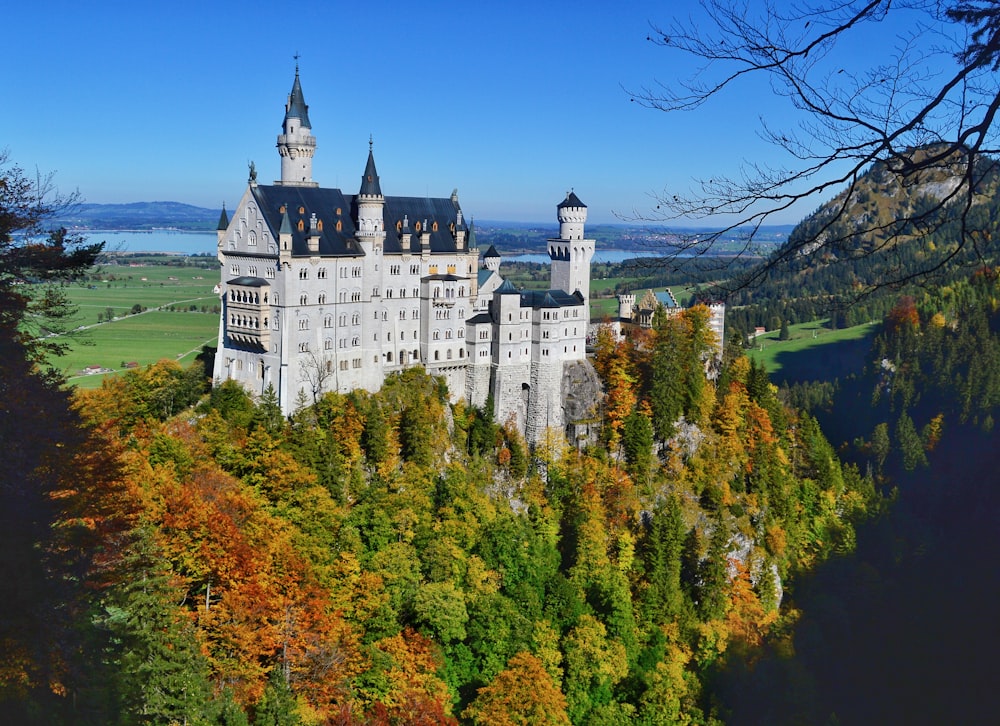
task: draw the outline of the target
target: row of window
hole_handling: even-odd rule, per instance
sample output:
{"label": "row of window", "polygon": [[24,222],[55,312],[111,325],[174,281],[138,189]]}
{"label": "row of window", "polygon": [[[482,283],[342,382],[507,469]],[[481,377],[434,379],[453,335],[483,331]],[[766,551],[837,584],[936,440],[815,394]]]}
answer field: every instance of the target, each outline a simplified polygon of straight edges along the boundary
{"label": "row of window", "polygon": [[[239,289],[231,288],[229,292],[229,300],[232,302],[247,304],[260,304],[261,300],[260,293],[256,291],[243,290]],[[263,295],[263,303],[268,304],[268,295],[265,291]]]}
{"label": "row of window", "polygon": [[[255,265],[247,265],[247,275],[251,277],[258,277],[259,275],[258,267]],[[234,276],[239,276],[242,274],[240,265],[235,263],[231,265],[231,274]],[[270,279],[275,277],[275,270],[273,266],[266,266],[264,269],[266,277]]]}

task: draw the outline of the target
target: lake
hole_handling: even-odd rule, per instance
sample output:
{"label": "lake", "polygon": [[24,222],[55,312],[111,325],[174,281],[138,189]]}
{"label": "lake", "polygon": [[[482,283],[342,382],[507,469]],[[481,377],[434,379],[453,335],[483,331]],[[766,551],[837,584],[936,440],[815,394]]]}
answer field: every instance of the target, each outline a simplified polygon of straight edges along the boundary
{"label": "lake", "polygon": [[[215,255],[218,237],[215,232],[195,232],[164,230],[145,231],[105,230],[86,231],[85,236],[91,242],[105,241],[107,251],[173,253],[182,255],[203,254]],[[657,256],[654,250],[615,250],[596,250],[592,263],[615,263],[639,257],[648,257]],[[504,256],[505,261],[549,264],[550,259],[547,253]]]}
{"label": "lake", "polygon": [[105,251],[171,253],[183,255],[204,254],[214,255],[217,247],[217,234],[213,232],[197,232],[162,230],[147,231],[143,230],[134,231],[122,230],[95,230],[83,233],[89,242],[106,242]]}

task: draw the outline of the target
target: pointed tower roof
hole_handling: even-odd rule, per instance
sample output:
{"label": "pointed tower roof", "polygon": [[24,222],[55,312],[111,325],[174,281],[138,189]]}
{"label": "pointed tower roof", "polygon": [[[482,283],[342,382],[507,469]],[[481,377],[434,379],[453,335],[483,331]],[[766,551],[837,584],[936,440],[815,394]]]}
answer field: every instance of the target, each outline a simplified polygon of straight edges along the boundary
{"label": "pointed tower roof", "polygon": [[289,96],[286,108],[286,121],[290,118],[295,118],[299,119],[302,126],[311,129],[311,125],[308,116],[308,106],[305,102],[300,82],[298,65],[296,63],[296,68],[295,77],[292,90]]}
{"label": "pointed tower roof", "polygon": [[495,248],[495,246],[491,244],[488,250],[483,255],[484,259],[487,258],[497,258],[501,256]]}
{"label": "pointed tower roof", "polygon": [[370,138],[369,145],[369,154],[365,170],[362,178],[362,182],[359,194],[370,196],[382,196],[379,180],[373,156],[372,143]]}
{"label": "pointed tower roof", "polygon": [[[474,226],[474,220],[471,220],[468,227],[467,243],[467,247],[471,249],[477,247],[477,243],[475,231]],[[495,250],[491,244],[491,248],[495,253]]]}
{"label": "pointed tower roof", "polygon": [[497,293],[502,294],[520,294],[520,292],[513,284],[509,279],[505,279],[501,284],[496,290]]}
{"label": "pointed tower roof", "polygon": [[577,196],[573,190],[567,193],[565,200],[558,205],[557,208],[575,207],[580,208],[586,208],[586,206]]}
{"label": "pointed tower roof", "polygon": [[286,210],[282,214],[282,218],[279,230],[279,235],[291,235],[293,232],[291,223]]}
{"label": "pointed tower roof", "polygon": [[217,227],[217,231],[225,231],[228,227],[229,221],[225,206],[225,203],[223,203],[222,209]]}

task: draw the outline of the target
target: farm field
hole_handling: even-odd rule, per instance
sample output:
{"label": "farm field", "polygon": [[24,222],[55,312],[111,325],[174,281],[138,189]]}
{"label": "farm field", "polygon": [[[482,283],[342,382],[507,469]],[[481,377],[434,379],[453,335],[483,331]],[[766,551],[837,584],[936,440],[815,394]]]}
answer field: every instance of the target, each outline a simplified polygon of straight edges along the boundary
{"label": "farm field", "polygon": [[[211,269],[189,266],[150,265],[133,267],[108,265],[94,271],[88,283],[70,285],[64,288],[69,298],[78,308],[75,324],[81,329],[68,340],[69,348],[67,354],[53,361],[72,386],[98,387],[104,377],[121,371],[123,363],[130,362],[146,365],[165,358],[179,361],[186,366],[201,351],[202,345],[215,345],[218,328],[219,300],[213,289],[218,280],[217,269],[211,259]],[[87,375],[81,373],[87,366],[98,366],[112,372]],[[146,312],[129,314],[137,306]]]}

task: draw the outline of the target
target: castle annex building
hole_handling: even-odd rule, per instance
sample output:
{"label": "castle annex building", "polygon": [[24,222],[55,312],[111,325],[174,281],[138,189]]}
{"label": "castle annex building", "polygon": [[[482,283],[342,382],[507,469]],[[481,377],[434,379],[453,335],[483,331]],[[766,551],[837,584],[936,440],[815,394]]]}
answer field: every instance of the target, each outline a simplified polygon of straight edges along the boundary
{"label": "castle annex building", "polygon": [[589,320],[589,283],[594,241],[583,239],[587,208],[572,191],[557,207],[560,236],[547,242],[552,265],[550,291],[519,291],[499,274],[500,257],[492,247],[480,260],[472,225],[467,221],[455,192],[444,198],[384,195],[371,144],[356,193],[322,187],[312,179],[312,160],[317,147],[297,69],[277,144],[282,178],[270,185],[259,184],[252,164],[247,188],[230,220],[224,209],[218,231],[222,308],[214,380],[235,380],[255,396],[272,386],[285,414],[329,391],[379,390],[387,375],[416,364],[445,379],[452,396],[481,406],[492,393],[497,421],[514,420],[530,442],[538,441],[548,427],[562,430],[568,423],[565,386],[574,366],[586,370],[585,344]]}

